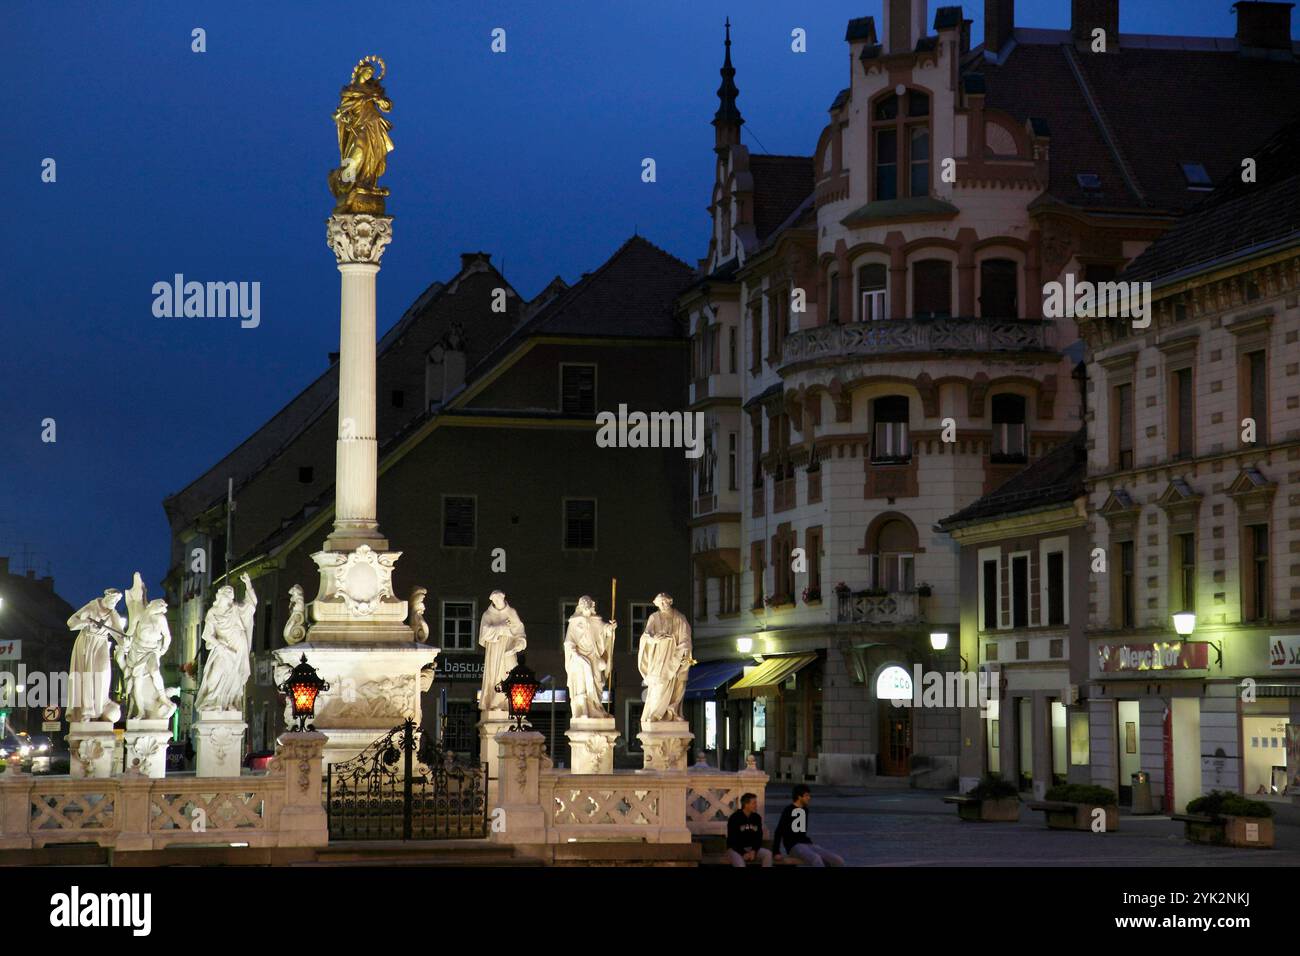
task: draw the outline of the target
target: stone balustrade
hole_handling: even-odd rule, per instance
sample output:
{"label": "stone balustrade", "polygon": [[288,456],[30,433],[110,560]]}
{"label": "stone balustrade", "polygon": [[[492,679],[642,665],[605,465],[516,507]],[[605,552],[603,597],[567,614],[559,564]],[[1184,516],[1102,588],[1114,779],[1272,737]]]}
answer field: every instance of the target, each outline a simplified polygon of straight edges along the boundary
{"label": "stone balustrade", "polygon": [[326,737],[319,733],[300,733],[279,737],[276,757],[268,774],[201,778],[188,775],[153,778],[134,773],[102,778],[79,778],[7,772],[0,776],[0,849],[31,849],[53,844],[90,843],[120,851],[161,849],[169,846],[246,844],[257,847],[319,847],[328,844],[327,818],[321,801],[322,756]]}
{"label": "stone balustrade", "polygon": [[785,339],[781,359],[781,368],[803,362],[840,358],[860,358],[883,354],[953,352],[979,353],[1013,351],[1044,351],[1050,349],[1049,323],[1039,320],[955,317],[947,318],[898,319],[817,327],[796,332]]}
{"label": "stone balustrade", "polygon": [[919,624],[923,622],[919,596],[915,591],[891,591],[887,592],[858,591],[838,593],[837,621],[844,624],[891,625]]}
{"label": "stone balustrade", "polygon": [[689,843],[694,835],[725,833],[727,820],[744,792],[757,794],[761,814],[767,775],[751,767],[736,774],[702,767],[663,771],[630,770],[599,774],[580,774],[552,768],[544,753],[542,734],[528,732],[499,733],[500,804],[491,810],[493,841],[518,845],[538,845],[593,841],[615,841],[657,843]]}

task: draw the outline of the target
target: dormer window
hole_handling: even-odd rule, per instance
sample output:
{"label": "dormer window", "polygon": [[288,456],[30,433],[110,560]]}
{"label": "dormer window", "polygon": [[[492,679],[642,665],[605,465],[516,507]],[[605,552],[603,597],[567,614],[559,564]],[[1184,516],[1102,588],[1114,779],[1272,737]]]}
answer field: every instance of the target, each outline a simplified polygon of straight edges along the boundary
{"label": "dormer window", "polygon": [[1196,191],[1209,191],[1214,187],[1208,172],[1203,164],[1192,162],[1182,162],[1180,166],[1189,190]]}
{"label": "dormer window", "polygon": [[[915,90],[908,90],[901,95],[890,92],[876,101],[872,109],[873,195],[875,201],[886,201],[906,197],[929,196],[931,173],[931,141],[929,124],[930,100],[928,94]],[[900,177],[900,165],[905,173]]]}
{"label": "dormer window", "polygon": [[1081,188],[1092,191],[1096,191],[1101,189],[1101,180],[1099,174],[1086,172],[1076,174],[1076,180]]}

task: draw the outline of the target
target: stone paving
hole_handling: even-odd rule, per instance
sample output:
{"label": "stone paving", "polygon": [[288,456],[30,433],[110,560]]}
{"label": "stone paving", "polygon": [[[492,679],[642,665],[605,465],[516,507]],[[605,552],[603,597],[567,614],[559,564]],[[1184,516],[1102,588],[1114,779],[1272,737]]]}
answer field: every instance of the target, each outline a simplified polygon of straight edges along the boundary
{"label": "stone paving", "polygon": [[[966,823],[959,820],[954,806],[942,802],[943,792],[910,790],[866,791],[814,786],[809,816],[812,839],[843,856],[850,866],[1050,866],[1083,867],[1172,866],[1216,867],[1300,865],[1300,826],[1277,820],[1275,846],[1272,850],[1220,848],[1189,844],[1183,836],[1183,824],[1162,816],[1121,816],[1118,830],[1104,834],[1046,829],[1043,814],[1023,807],[1019,823]],[[772,784],[766,790],[766,820],[768,840],[789,797],[790,784]]]}

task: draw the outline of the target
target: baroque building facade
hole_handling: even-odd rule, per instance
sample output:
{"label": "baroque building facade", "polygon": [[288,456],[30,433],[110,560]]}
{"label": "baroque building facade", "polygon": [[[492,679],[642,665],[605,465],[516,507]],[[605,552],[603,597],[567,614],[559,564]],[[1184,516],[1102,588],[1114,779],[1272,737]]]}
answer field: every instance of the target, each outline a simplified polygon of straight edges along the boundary
{"label": "baroque building facade", "polygon": [[[853,784],[900,776],[922,786],[951,786],[964,753],[986,749],[955,707],[899,708],[889,702],[902,675],[985,665],[977,633],[961,626],[959,544],[935,527],[1073,437],[1082,425],[1082,398],[1073,378],[1084,351],[1073,313],[1044,316],[1044,286],[1055,281],[1108,282],[1199,199],[1204,171],[1220,175],[1238,162],[1221,132],[1180,124],[1174,145],[1191,161],[1180,168],[1141,120],[1148,76],[1177,114],[1193,117],[1230,82],[1261,92],[1296,71],[1254,9],[1243,10],[1237,40],[1120,35],[1118,2],[1073,2],[1069,31],[1016,27],[1012,0],[988,0],[984,45],[974,48],[960,7],[940,7],[930,20],[925,0],[885,0],[880,30],[871,16],[849,21],[845,37],[851,73],[809,158],[754,155],[744,144],[729,34],[718,95],[710,241],[696,283],[678,303],[692,337],[691,408],[705,413],[711,449],[694,475],[691,550],[699,660],[714,665],[696,688],[699,722],[723,763],[752,748],[776,778]],[[1272,119],[1224,112],[1241,137],[1269,131]],[[1098,29],[1110,39],[1102,51],[1094,46]]]}

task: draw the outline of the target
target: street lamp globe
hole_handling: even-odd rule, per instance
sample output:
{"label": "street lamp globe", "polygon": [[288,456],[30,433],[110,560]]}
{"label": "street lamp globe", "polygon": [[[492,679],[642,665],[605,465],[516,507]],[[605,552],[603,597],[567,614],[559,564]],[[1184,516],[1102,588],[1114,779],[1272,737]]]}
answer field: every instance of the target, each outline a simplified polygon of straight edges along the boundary
{"label": "street lamp globe", "polygon": [[1184,611],[1172,615],[1175,632],[1182,636],[1189,636],[1193,633],[1196,622],[1196,616],[1194,612]]}
{"label": "street lamp globe", "polygon": [[950,635],[946,632],[933,632],[929,635],[932,648],[937,651],[943,651],[948,645]]}

